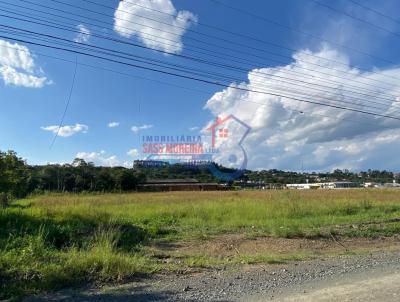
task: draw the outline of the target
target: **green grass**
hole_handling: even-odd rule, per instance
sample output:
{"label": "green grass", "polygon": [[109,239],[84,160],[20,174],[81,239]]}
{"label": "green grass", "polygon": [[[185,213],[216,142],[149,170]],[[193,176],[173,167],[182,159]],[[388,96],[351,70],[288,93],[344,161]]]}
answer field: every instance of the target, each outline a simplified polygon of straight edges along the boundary
{"label": "green grass", "polygon": [[0,210],[0,299],[36,293],[44,290],[91,282],[114,282],[130,280],[134,275],[182,267],[199,267],[230,264],[263,262],[271,263],[303,258],[301,252],[283,256],[275,255],[239,255],[231,259],[202,257],[186,255],[177,265],[167,264],[152,256],[147,246],[158,241],[178,241],[192,239],[206,240],[218,234],[233,233],[243,234],[248,238],[267,236],[290,238],[297,237],[314,238],[334,235],[365,237],[388,236],[400,233],[400,223],[392,219],[400,217],[400,198],[397,190],[319,190],[315,191],[181,192],[172,193],[102,194],[75,195],[71,194],[53,194],[33,197],[13,203],[9,208]]}

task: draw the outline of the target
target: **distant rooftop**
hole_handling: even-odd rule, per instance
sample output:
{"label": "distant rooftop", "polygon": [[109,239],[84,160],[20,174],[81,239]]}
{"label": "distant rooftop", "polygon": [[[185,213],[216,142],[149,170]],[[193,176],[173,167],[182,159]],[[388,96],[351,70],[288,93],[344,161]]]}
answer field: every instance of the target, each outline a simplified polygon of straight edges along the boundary
{"label": "distant rooftop", "polygon": [[200,182],[196,179],[150,179],[146,181],[145,184],[183,184],[181,183],[187,184],[198,183]]}

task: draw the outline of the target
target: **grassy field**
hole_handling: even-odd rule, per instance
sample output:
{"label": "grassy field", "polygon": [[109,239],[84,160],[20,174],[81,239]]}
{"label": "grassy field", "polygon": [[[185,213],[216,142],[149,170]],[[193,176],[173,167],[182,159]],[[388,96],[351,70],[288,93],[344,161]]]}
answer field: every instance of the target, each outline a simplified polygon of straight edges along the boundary
{"label": "grassy field", "polygon": [[194,255],[184,254],[177,263],[165,261],[160,253],[160,247],[154,252],[154,245],[162,246],[179,242],[207,241],[224,234],[240,234],[248,238],[270,237],[277,238],[349,238],[391,236],[400,233],[400,191],[394,190],[359,190],[257,191],[229,192],[196,192],[69,195],[56,194],[37,196],[15,202],[9,208],[0,210],[0,298],[14,297],[36,293],[45,290],[91,282],[117,282],[126,281],[139,274],[181,269],[190,266],[201,266],[237,263],[272,262],[306,257],[307,253],[298,250],[283,256],[268,253],[253,255],[241,254],[234,258],[214,257],[201,257],[201,252]]}

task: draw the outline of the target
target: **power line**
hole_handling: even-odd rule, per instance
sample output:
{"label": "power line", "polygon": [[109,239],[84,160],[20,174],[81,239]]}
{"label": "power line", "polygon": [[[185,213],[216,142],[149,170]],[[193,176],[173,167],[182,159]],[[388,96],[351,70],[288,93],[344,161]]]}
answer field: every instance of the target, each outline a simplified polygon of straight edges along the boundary
{"label": "power line", "polygon": [[[215,0],[209,0],[223,6],[228,7],[237,11],[241,11],[243,13],[249,14],[254,17],[261,18],[266,21],[272,24],[280,27],[284,27],[285,29],[306,35],[324,41],[361,53],[365,55],[371,56],[381,60],[386,60],[367,53],[361,52],[356,49],[350,48],[342,44],[337,43],[309,33],[304,32],[286,25],[282,25],[282,24],[276,21],[271,20],[264,17],[260,17],[254,14],[248,12],[242,9],[236,8],[225,4],[219,1]],[[263,43],[267,43],[271,45],[271,42],[267,42],[264,40],[247,35],[220,28],[216,26],[210,25],[203,23],[197,22],[197,24],[220,31],[234,35],[247,38],[256,41]],[[168,13],[152,8],[147,7],[142,5],[124,0],[122,0],[123,2],[149,10],[158,12],[163,14],[172,16],[179,19],[183,19],[183,18],[173,14]],[[81,0],[93,4],[104,7],[111,8],[111,7],[89,0]],[[282,47],[282,45],[273,43],[272,45],[278,47]],[[49,0],[52,1],[62,3],[61,1],[53,0]],[[124,12],[130,14],[126,11],[122,11]],[[136,15],[131,13],[130,13],[131,15]],[[342,63],[337,61],[336,61],[338,63]]]}
{"label": "power line", "polygon": [[[91,50],[87,48],[82,48],[81,45],[84,45],[96,48],[103,51],[97,52],[102,54],[111,55],[108,53],[102,50],[111,51],[119,53],[126,54],[126,53],[94,46],[75,42],[71,43],[78,44],[80,49]],[[336,102],[354,105],[364,107],[368,107],[378,109],[382,109],[382,108],[374,106],[362,104],[356,104],[349,102],[335,99],[334,101]],[[136,59],[134,61],[152,65],[153,66],[161,67],[166,68],[159,64],[149,63],[145,61]],[[310,97],[316,97],[313,95],[307,94],[302,91],[296,90],[295,93]],[[69,40],[64,39],[60,38],[50,35],[41,34],[41,35],[58,39],[63,41],[70,42]],[[189,73],[185,70],[180,68],[175,68],[167,67],[176,71],[180,71],[185,73]],[[197,72],[199,70],[195,70],[196,72],[190,72],[193,74],[202,76],[203,74]],[[116,55],[117,57],[127,59],[125,56]],[[386,106],[386,104],[370,101],[369,102],[380,104]],[[223,76],[232,80],[238,80],[235,78],[229,77]],[[136,57],[143,58],[143,57],[127,54],[130,56]],[[39,34],[35,32],[23,30],[30,33]],[[15,28],[8,26],[2,25],[2,26],[10,28]],[[294,91],[286,88],[285,86],[286,91]],[[329,101],[333,101],[331,99],[323,98]],[[215,76],[210,76],[215,79]],[[173,64],[174,67],[178,65]],[[296,84],[291,83],[295,86]],[[147,58],[144,59],[148,60]],[[161,61],[156,61],[159,62]],[[181,67],[183,66],[178,66]]]}
{"label": "power line", "polygon": [[[221,41],[238,46],[266,53],[272,54],[278,56],[293,59],[290,57],[286,56],[262,49],[233,41],[227,39],[212,35],[207,34],[193,30],[192,29],[179,26],[176,25],[172,26],[170,24],[160,21],[156,19],[143,16],[126,11],[122,11],[129,15],[131,15],[158,23],[166,25],[170,27],[178,28],[183,30],[197,34],[208,38],[212,38],[220,42]],[[97,14],[102,16],[111,17],[117,20],[121,20],[129,23],[138,25],[150,28],[173,35],[178,36],[177,34],[160,28],[156,28],[148,25],[146,25],[122,18],[118,18],[112,15],[106,14],[93,10],[85,8],[71,4],[58,0],[48,0],[60,4],[78,9]],[[271,42],[263,40],[259,40],[259,42],[277,47],[283,49],[290,50],[288,51],[296,52],[297,50]],[[318,59],[336,63],[347,67],[347,65],[342,62],[335,60],[326,58],[311,54],[304,54],[307,56],[313,57]],[[188,37],[188,38],[198,42],[204,43],[207,45],[214,45],[208,41],[204,41]],[[303,61],[313,65],[326,68],[326,67],[306,61]],[[114,10],[114,7],[97,4],[97,5],[105,7]],[[241,53],[258,57],[250,53],[246,53],[240,50],[240,54]],[[20,1],[33,4],[35,4],[30,1],[26,0],[20,0]],[[330,69],[341,72],[341,70],[339,69],[330,68]],[[232,51],[234,50],[224,47],[222,48]],[[238,49],[233,51],[239,52]],[[218,48],[222,46],[217,45]],[[397,63],[391,62],[393,64]],[[399,78],[394,78],[397,80]]]}
{"label": "power line", "polygon": [[[310,84],[315,86],[319,86],[324,87],[326,86],[316,84],[314,83],[310,83],[302,81],[296,79],[296,81],[305,82],[303,83]],[[381,97],[373,96],[365,94],[361,94],[364,95],[366,95],[370,97],[381,99],[385,99]],[[234,67],[226,65],[222,65],[222,66],[227,67],[231,69],[237,67]],[[384,104],[372,101],[366,101],[369,102],[380,104],[382,104],[382,105]],[[386,99],[387,100],[391,102],[393,102],[393,100],[391,99]],[[330,89],[334,89],[334,87],[327,87]],[[73,30],[73,32],[78,33],[76,30]],[[209,62],[200,61],[203,63],[207,63]],[[350,90],[342,89],[344,91],[348,91]],[[354,97],[348,97],[350,98],[357,99]],[[214,66],[215,62],[212,62],[213,66]],[[146,48],[147,47],[141,46],[138,47],[142,47]],[[66,30],[65,28],[61,28],[61,29]],[[350,92],[355,93],[354,91],[350,91]],[[321,91],[323,91],[320,89],[316,89]],[[297,85],[295,84],[291,83],[293,84],[291,85]],[[9,16],[5,16],[5,17],[9,17],[10,18]],[[28,21],[26,22],[30,22],[32,21]],[[43,24],[47,26],[49,25]],[[180,56],[182,55],[178,55],[176,56]],[[192,59],[194,58],[190,58],[188,59]],[[283,78],[285,77],[281,77],[279,78]],[[234,79],[232,80],[236,80],[238,79]],[[134,45],[137,46],[139,45]],[[244,71],[243,68],[242,70]],[[271,74],[266,74],[269,75]],[[294,79],[289,79],[292,80]],[[357,93],[360,94],[362,93]],[[260,73],[259,71],[258,73]],[[298,84],[297,86],[299,86]]]}
{"label": "power line", "polygon": [[[43,44],[15,38],[1,35],[0,38],[12,40],[18,42],[25,43],[42,47],[69,52],[90,57],[111,62],[114,63],[154,72],[168,75],[181,78],[195,81],[222,87],[226,88],[226,85],[216,82],[191,76],[184,75],[158,69],[116,60],[82,52],[80,51],[47,45]],[[230,85],[229,88],[241,91],[248,92],[256,93],[265,95],[285,98],[301,102],[333,108],[338,109],[360,113],[377,117],[387,118],[389,119],[400,120],[400,117],[392,116],[384,114],[357,109],[344,107],[342,106],[323,103],[315,101],[306,100],[294,97],[287,96],[282,94],[274,93],[249,89],[237,86]]]}
{"label": "power line", "polygon": [[400,24],[400,21],[377,10],[369,7],[365,5],[360,3],[353,0],[347,0],[358,6],[365,9],[366,10],[374,12],[374,13],[390,20],[396,23]]}
{"label": "power line", "polygon": [[75,83],[77,71],[78,63],[78,59],[76,55],[75,69],[74,67],[74,70],[73,77],[66,105],[61,118],[59,126],[55,135],[51,143],[50,148],[51,150],[56,140],[59,135],[61,128],[63,125],[66,114],[69,107]]}
{"label": "power line", "polygon": [[[323,82],[326,83],[327,81],[320,77],[318,77],[314,75],[310,75],[293,71],[294,70],[290,70],[289,72],[294,74],[301,74],[302,76],[306,76],[310,77],[314,79],[320,79],[322,83]],[[363,90],[375,93],[375,91],[374,91],[357,86],[349,85],[347,83],[347,86],[354,89],[353,87],[359,90]],[[348,80],[348,78],[344,78],[336,75],[330,74],[325,73],[321,71],[317,72],[324,75],[332,76],[336,78],[338,78]],[[359,83],[364,85],[368,85],[369,84],[352,79],[353,82]],[[123,41],[124,44],[134,45],[132,46],[138,47],[138,45]],[[302,69],[310,71],[316,71],[313,69],[309,69],[299,66],[300,69]],[[373,79],[368,79],[370,80],[387,84],[386,82],[380,81]],[[122,43],[120,42],[122,41],[111,38],[112,41],[117,41],[115,42]],[[101,38],[103,39],[106,37],[96,35],[95,37]],[[339,83],[335,81],[331,80],[331,83],[337,83],[341,85],[343,83]],[[385,99],[385,98],[384,98],[380,96],[373,96],[381,99]],[[33,22],[22,19],[18,19],[27,22]],[[171,53],[167,53],[175,56],[178,54]],[[387,93],[380,93],[383,95],[390,95]],[[370,95],[364,94],[362,93],[358,93],[367,96],[372,96]],[[392,103],[392,99],[388,99],[386,98],[386,100],[391,101]],[[156,49],[150,48],[156,51],[161,51]],[[196,51],[192,51],[195,52],[201,53],[203,52]],[[32,19],[38,19],[36,18],[28,17]],[[288,73],[288,72],[282,71],[282,73]],[[47,24],[43,24],[41,25],[48,26]],[[286,62],[278,61],[279,62],[285,63],[286,65]],[[17,15],[24,15],[22,14],[18,14],[17,12]],[[110,40],[109,36],[106,38]],[[233,60],[232,61],[236,62],[238,61]],[[257,73],[261,73],[258,70]],[[218,56],[217,56],[215,57],[222,58]],[[57,23],[49,22],[55,24]],[[319,86],[324,86],[319,84]],[[75,27],[73,30],[74,30],[75,33]],[[318,85],[316,84],[311,84],[314,85]],[[362,77],[364,76],[360,76],[358,77]],[[48,20],[45,21],[48,22]],[[9,16],[4,16],[7,17]],[[99,25],[94,25],[97,26]],[[273,60],[276,61],[278,60]]]}
{"label": "power line", "polygon": [[[391,99],[391,101],[392,101],[392,100]],[[375,108],[376,108],[376,107],[375,106]]]}
{"label": "power line", "polygon": [[[278,22],[256,14],[240,8],[229,5],[218,0],[208,0],[215,3],[221,6],[229,8],[229,9],[237,11],[250,16],[264,21],[271,24],[288,29],[288,30],[312,37],[313,38],[323,41],[328,42],[334,45],[339,46],[344,48],[367,56],[376,59],[380,60],[380,61],[392,64],[399,64],[388,59],[379,57],[375,55],[341,44],[318,36],[313,34],[302,31],[286,25],[284,25]],[[310,1],[318,2],[314,0]]]}
{"label": "power line", "polygon": [[[331,68],[319,64],[311,63],[307,61],[299,60],[296,61],[303,62],[307,62],[308,64],[318,66],[322,68],[327,69],[338,71],[347,74],[345,71]],[[75,15],[77,14],[75,14],[62,10],[45,6],[28,1],[24,0],[20,0],[28,3],[35,5],[58,11],[59,11],[70,14]],[[383,83],[388,86],[388,83],[376,79],[372,79],[368,77],[360,75],[359,77],[361,78],[365,78],[371,81],[382,83]],[[205,42],[201,40],[190,38],[192,39],[199,42],[204,43],[208,45],[212,45],[216,47],[221,47],[218,45],[213,44],[209,42]],[[337,75],[329,74],[321,72],[319,73],[327,75],[337,78],[348,80],[348,78],[344,78]],[[235,50],[234,51],[261,58],[264,59],[264,58],[246,52]],[[369,84],[352,79],[352,81],[363,85],[369,86]],[[90,10],[88,10],[80,7],[74,6],[70,4],[66,4],[66,5],[74,7],[92,12],[96,11]],[[131,22],[129,22],[154,29],[157,29],[155,28],[150,26],[150,27],[139,23]],[[88,19],[94,20],[98,22],[109,24],[109,23],[98,20],[96,19],[90,18]],[[273,53],[271,54],[275,55],[280,56],[292,59],[291,57]],[[315,70],[302,67],[299,67],[302,69],[311,71],[315,71]],[[393,78],[389,76],[384,74],[381,76]],[[169,33],[176,35],[176,33],[169,32],[167,31],[163,31]],[[149,48],[156,51],[160,51],[159,49]],[[176,54],[169,52],[166,53],[173,55],[177,55]],[[87,17],[79,15],[76,16],[78,16],[83,18],[87,18]],[[221,48],[226,49],[232,51],[231,49],[225,47]],[[157,43],[160,43],[159,39],[156,39]],[[367,89],[359,87],[358,88],[358,89],[362,89],[367,90]],[[96,12],[96,13],[103,15],[107,15],[100,13]],[[6,2],[7,4],[12,5],[14,4],[11,4]],[[59,3],[61,2],[59,1],[55,1]],[[129,43],[125,42],[123,43],[127,44]],[[223,55],[226,56],[225,52]],[[354,86],[348,85],[349,86],[353,87]],[[1,2],[5,3],[3,2],[5,1],[0,1]],[[122,19],[120,20],[124,20],[126,19]],[[93,26],[97,26],[99,25],[95,25]],[[329,62],[329,59],[325,59],[328,60]],[[47,11],[46,14],[48,14]],[[162,31],[164,30],[159,30]],[[139,45],[134,45],[137,46]],[[317,57],[319,56],[314,56]],[[273,60],[276,61],[278,60]],[[371,75],[373,74],[372,72]]]}
{"label": "power line", "polygon": [[[92,65],[84,63],[76,63],[78,61],[73,61],[66,59],[50,55],[35,51],[35,55],[37,55],[45,57],[70,63],[76,64],[94,69],[100,70],[113,73],[142,80],[148,81],[179,88],[204,94],[208,95],[211,93],[208,91],[196,89],[174,84],[168,82],[157,80],[135,75],[130,74],[119,71],[112,69]],[[257,102],[249,100],[244,100],[238,99],[239,101],[252,103],[257,104],[262,106],[279,107],[274,104],[269,104]],[[0,45],[1,48],[14,49],[22,52],[31,53],[27,50],[21,49],[20,48],[12,47],[4,45]],[[308,112],[292,109],[286,109],[293,112],[297,112],[302,114]],[[11,33],[15,34],[15,31],[7,30],[0,30],[0,32]],[[331,117],[326,115],[316,114],[317,115],[334,119],[339,119],[336,117]],[[388,127],[389,130],[393,128]],[[353,120],[347,120],[353,122]]]}
{"label": "power line", "polygon": [[[57,57],[39,52],[35,51],[35,54],[41,56],[69,63],[76,64],[76,63],[80,66],[82,66],[98,70],[100,70],[117,74],[124,76],[138,79],[148,81],[179,88],[209,95],[209,91],[200,90],[179,85],[173,84],[169,82],[162,81],[144,77],[130,74],[119,71],[112,69],[102,67],[79,62]],[[334,117],[329,115],[317,113],[311,113],[303,110],[286,108],[287,111],[296,112],[302,114],[306,114],[312,117],[317,116],[331,119],[339,121],[345,121],[358,124],[362,124],[376,126],[376,124],[368,123],[361,121],[357,121],[353,119],[340,118],[336,116]],[[242,102],[253,103],[262,106],[275,107],[279,107],[273,104],[262,103],[250,100],[236,99]],[[12,49],[24,52],[30,52],[23,49],[2,45],[0,45],[3,48]],[[383,126],[379,126],[386,129],[393,130],[393,127]],[[288,118],[287,121],[288,121],[294,118]]]}
{"label": "power line", "polygon": [[[145,77],[126,73],[112,69],[102,67],[84,63],[78,62],[78,66],[82,66],[113,73],[142,80],[153,82],[178,88],[196,92],[205,94],[209,95],[210,93],[209,91],[201,90],[189,87],[179,85],[168,82],[158,80]],[[74,61],[42,53],[42,52],[35,51],[35,55],[36,55],[52,59],[74,64],[77,62]],[[5,48],[10,49],[17,50],[20,52],[30,53],[30,51],[14,47],[4,45],[0,45],[1,48]],[[0,30],[0,32],[15,34],[15,31],[5,30]],[[263,104],[266,105],[268,104]]]}
{"label": "power line", "polygon": [[[23,32],[22,34],[17,31],[13,32],[15,34],[41,41],[48,42],[57,45],[72,47],[77,49],[91,51],[97,53],[114,56],[120,58],[151,65],[163,68],[168,68],[177,71],[193,74],[200,76],[207,76],[208,78],[221,79],[227,79],[232,81],[236,81],[239,79],[225,75],[221,74],[211,73],[210,72],[184,66],[177,64],[166,63],[162,61],[148,58],[120,51],[77,42],[72,41],[55,36],[45,34],[41,34],[36,32],[20,29],[19,30]],[[0,24],[0,27],[12,28],[16,29],[16,28],[5,25]],[[54,41],[50,39],[62,40],[62,42],[58,41]],[[35,36],[43,36],[46,38],[39,38]],[[67,43],[77,44],[72,46]]]}
{"label": "power line", "polygon": [[[81,45],[92,47],[96,49],[100,49],[102,51],[95,51],[98,53],[109,55],[111,54],[103,51],[110,51],[126,55],[143,59],[143,57],[130,54],[118,51],[95,46],[82,43],[74,42],[61,38],[52,35],[40,34],[30,31],[22,30],[29,33],[40,35],[64,41],[65,42],[72,43],[79,46],[80,49],[91,50],[87,48],[82,48]],[[178,66],[179,68],[164,66],[157,63],[167,64],[165,65],[171,65],[171,64],[165,63],[161,61],[144,58],[145,60],[156,61],[157,64],[147,62],[142,60],[134,59],[134,61],[152,65],[153,66],[168,68],[177,71],[188,73],[185,69],[186,67],[174,64],[172,64],[174,66]],[[335,99],[334,101],[336,102],[354,105],[364,107],[368,107],[376,109],[382,109],[382,108],[370,105],[366,105],[361,103],[359,104]],[[213,77],[211,78],[218,79],[212,74],[196,69],[191,68],[196,72],[189,72],[189,74],[193,74],[203,76],[205,72],[205,75]],[[295,93],[310,97],[316,97],[313,95],[307,94],[302,91],[296,90]],[[238,79],[223,75],[217,74],[217,76],[232,80],[237,82]],[[372,101],[368,101],[368,102],[387,106],[387,104]],[[128,57],[112,54],[120,58],[129,59]],[[16,29],[15,27],[5,26],[7,25],[0,25],[4,27]],[[288,91],[294,91],[287,88],[287,87],[283,87]],[[333,101],[331,99],[323,98],[329,101]],[[294,83],[290,83],[293,85],[301,86]],[[357,98],[351,97],[347,97],[351,99],[355,99]]]}
{"label": "power line", "polygon": [[338,14],[341,14],[349,18],[353,19],[371,26],[380,30],[386,32],[395,36],[399,38],[400,36],[400,34],[396,32],[391,31],[386,28],[363,19],[352,15],[344,11],[340,10],[336,8],[321,2],[314,0],[310,0],[318,5],[326,8]]}

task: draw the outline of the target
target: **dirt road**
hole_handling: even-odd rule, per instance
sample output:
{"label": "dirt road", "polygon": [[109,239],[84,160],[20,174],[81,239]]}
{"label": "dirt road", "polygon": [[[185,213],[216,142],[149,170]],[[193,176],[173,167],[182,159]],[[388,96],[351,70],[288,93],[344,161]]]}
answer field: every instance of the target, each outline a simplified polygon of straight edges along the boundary
{"label": "dirt road", "polygon": [[224,269],[175,274],[168,274],[139,279],[134,282],[120,286],[110,286],[99,288],[89,288],[78,290],[66,290],[56,293],[28,299],[25,301],[113,301],[117,302],[138,301],[148,302],[157,301],[249,301],[253,302],[270,301],[364,301],[400,301],[400,250],[388,252],[378,252],[366,255],[359,255],[345,256],[320,260],[293,262],[286,264],[258,265]]}
{"label": "dirt road", "polygon": [[[303,286],[303,293],[286,293],[269,301],[295,302],[317,302],[339,301],[343,302],[352,301],[361,301],[366,302],[373,301],[396,302],[400,301],[400,272],[396,273],[382,273],[378,276],[374,276],[374,274],[368,274],[364,273],[363,276],[348,276],[339,281],[330,280],[329,285],[326,281],[325,284],[319,284],[316,282],[309,285]],[[268,301],[261,297],[252,301]],[[297,292],[302,291],[298,289]]]}

